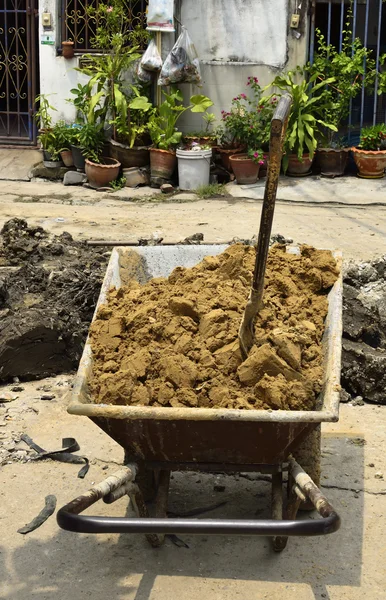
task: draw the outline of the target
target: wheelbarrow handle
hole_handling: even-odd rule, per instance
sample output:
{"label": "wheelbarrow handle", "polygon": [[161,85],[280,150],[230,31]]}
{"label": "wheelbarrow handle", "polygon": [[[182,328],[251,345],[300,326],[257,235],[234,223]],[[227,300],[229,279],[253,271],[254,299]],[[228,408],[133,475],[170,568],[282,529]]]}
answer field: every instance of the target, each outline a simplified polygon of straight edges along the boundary
{"label": "wheelbarrow handle", "polygon": [[57,522],[62,529],[80,533],[124,533],[167,534],[211,534],[275,536],[313,536],[329,534],[338,530],[340,526],[340,517],[307,474],[301,468],[294,459],[290,459],[289,465],[290,469],[289,473],[294,478],[294,490],[302,499],[309,498],[322,518],[313,520],[276,520],[272,519],[254,520],[214,519],[190,519],[134,518],[112,517],[84,516],[79,514],[102,498],[105,502],[110,503],[128,493],[136,474],[136,466],[125,467],[99,484],[60,509],[57,515]]}

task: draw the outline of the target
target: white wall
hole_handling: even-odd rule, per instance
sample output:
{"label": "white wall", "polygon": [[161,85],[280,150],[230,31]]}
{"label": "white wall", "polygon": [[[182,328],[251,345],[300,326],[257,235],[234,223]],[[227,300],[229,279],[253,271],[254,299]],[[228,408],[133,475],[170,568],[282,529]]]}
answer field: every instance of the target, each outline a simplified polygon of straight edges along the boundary
{"label": "white wall", "polygon": [[[55,106],[57,112],[53,113],[53,118],[54,122],[63,119],[69,123],[75,120],[76,112],[74,106],[65,101],[71,97],[70,90],[80,82],[85,83],[87,79],[73,69],[79,65],[77,56],[70,60],[64,58],[56,55],[57,40],[60,40],[60,33],[58,30],[58,5],[57,0],[39,0],[39,34],[40,94],[52,94],[49,99],[51,105]],[[44,12],[51,12],[53,25],[52,30],[43,29],[41,15]],[[44,45],[40,43],[41,37],[45,33],[53,36],[55,41],[55,45]]]}

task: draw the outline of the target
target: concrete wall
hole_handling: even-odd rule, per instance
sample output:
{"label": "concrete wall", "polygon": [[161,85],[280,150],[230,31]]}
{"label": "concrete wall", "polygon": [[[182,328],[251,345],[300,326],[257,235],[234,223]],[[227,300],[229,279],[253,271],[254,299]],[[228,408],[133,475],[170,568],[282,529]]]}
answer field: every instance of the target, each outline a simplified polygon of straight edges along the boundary
{"label": "concrete wall", "polygon": [[[186,98],[198,92],[208,95],[214,102],[213,112],[219,117],[222,109],[228,109],[234,96],[246,90],[245,86],[248,76],[257,76],[262,86],[269,85],[276,73],[306,62],[308,31],[307,22],[307,0],[222,0],[175,0],[178,18],[187,28],[194,42],[200,59],[203,79],[203,89],[185,83],[181,88]],[[69,122],[75,118],[75,109],[65,101],[70,95],[70,89],[84,78],[74,70],[78,63],[78,57],[68,60],[56,55],[56,44],[52,46],[40,45],[40,83],[41,93],[52,94],[51,100],[58,110],[54,116],[55,121],[62,118]],[[57,17],[59,0],[40,0],[39,12],[51,12],[54,18],[52,35],[60,43]],[[188,113],[180,121],[179,126],[184,130],[202,128],[201,116]],[[302,6],[299,30],[290,30],[289,25],[291,13],[295,11],[295,3]],[[173,34],[163,34],[163,56],[173,46]],[[40,20],[40,34],[44,31]]]}

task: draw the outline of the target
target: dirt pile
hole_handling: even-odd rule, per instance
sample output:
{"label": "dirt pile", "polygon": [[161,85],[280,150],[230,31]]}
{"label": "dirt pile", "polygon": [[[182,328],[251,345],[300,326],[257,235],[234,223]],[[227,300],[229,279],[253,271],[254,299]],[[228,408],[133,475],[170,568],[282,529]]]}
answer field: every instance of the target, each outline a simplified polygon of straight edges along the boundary
{"label": "dirt pile", "polygon": [[206,257],[198,266],[188,269],[177,267],[167,279],[154,279],[142,286],[134,281],[118,290],[111,291],[106,305],[101,307],[90,331],[94,358],[94,365],[91,392],[95,402],[101,403],[138,405],[240,408],[311,409],[321,388],[322,337],[327,309],[327,292],[336,280],[338,272],[331,253],[303,246],[300,255],[288,254],[284,246],[274,246],[269,255],[266,279],[265,305],[256,322],[256,344],[246,361],[242,361],[237,338],[238,330],[248,294],[255,257],[255,248],[236,243],[218,257]]}
{"label": "dirt pile", "polygon": [[14,377],[24,378],[41,377],[75,369],[79,360],[98,296],[106,265],[106,257],[103,250],[89,249],[85,243],[75,242],[69,233],[51,237],[40,227],[30,227],[23,219],[13,219],[5,223],[0,235],[0,381],[6,381]]}
{"label": "dirt pile", "polygon": [[348,263],[344,273],[343,345],[342,364],[342,384],[347,393],[346,401],[359,396],[367,401],[386,405],[386,255],[371,262],[365,263]]}

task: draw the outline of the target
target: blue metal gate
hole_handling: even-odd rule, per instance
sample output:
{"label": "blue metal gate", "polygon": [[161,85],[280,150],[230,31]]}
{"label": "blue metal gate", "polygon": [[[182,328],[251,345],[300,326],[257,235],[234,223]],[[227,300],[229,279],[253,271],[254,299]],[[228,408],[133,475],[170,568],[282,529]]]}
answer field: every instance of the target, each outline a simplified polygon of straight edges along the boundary
{"label": "blue metal gate", "polygon": [[[312,63],[315,47],[315,29],[320,29],[328,44],[333,44],[337,49],[342,50],[343,34],[350,6],[352,13],[351,28],[353,40],[358,37],[367,48],[371,50],[375,60],[378,72],[379,68],[380,56],[386,52],[386,3],[382,0],[312,0],[309,58]],[[367,126],[386,122],[386,94],[378,95],[378,81],[376,78],[373,90],[369,91],[362,87],[361,94],[351,102],[350,113],[346,127],[348,143],[358,144],[361,127]]]}
{"label": "blue metal gate", "polygon": [[1,0],[0,9],[0,144],[19,144],[28,145],[36,143],[36,129],[33,116],[34,112],[34,102],[38,74],[36,44],[36,27],[38,15],[35,6],[36,0]]}

